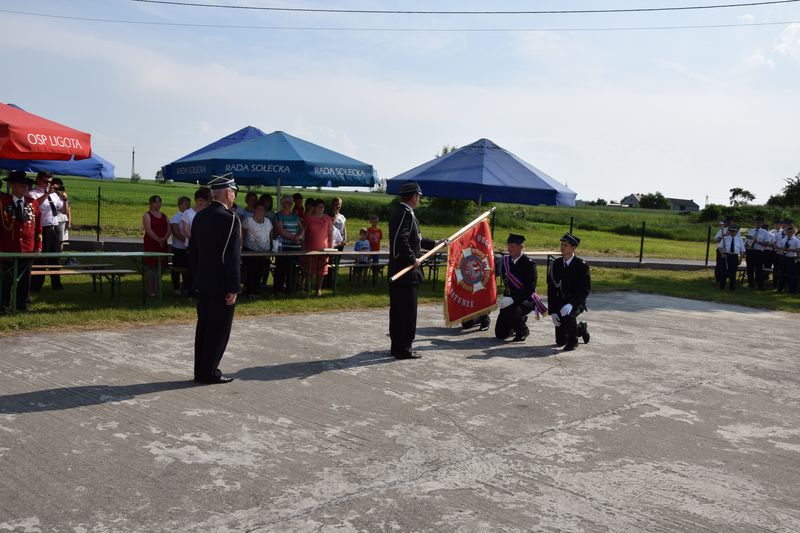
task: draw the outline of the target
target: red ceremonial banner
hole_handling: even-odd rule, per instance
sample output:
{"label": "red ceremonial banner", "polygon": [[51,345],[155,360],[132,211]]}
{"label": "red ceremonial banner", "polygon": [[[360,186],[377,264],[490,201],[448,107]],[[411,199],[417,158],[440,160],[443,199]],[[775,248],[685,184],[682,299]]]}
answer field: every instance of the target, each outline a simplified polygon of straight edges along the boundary
{"label": "red ceremonial banner", "polygon": [[497,295],[492,237],[488,221],[484,219],[449,245],[448,262],[444,299],[444,317],[447,326],[457,325],[468,319],[488,313],[495,308]]}

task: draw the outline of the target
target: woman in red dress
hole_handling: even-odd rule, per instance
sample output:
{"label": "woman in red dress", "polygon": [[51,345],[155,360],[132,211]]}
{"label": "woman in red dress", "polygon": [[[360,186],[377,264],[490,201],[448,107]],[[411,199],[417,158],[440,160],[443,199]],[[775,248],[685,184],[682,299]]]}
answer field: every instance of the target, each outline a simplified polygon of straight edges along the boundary
{"label": "woman in red dress", "polygon": [[[332,246],[332,219],[324,213],[324,200],[316,200],[313,205],[312,209],[306,211],[303,223],[305,230],[304,251],[321,251]],[[321,289],[324,278],[328,270],[328,261],[326,256],[310,256],[307,261],[308,269],[308,276],[316,275],[317,279],[316,295],[321,297]]]}
{"label": "woman in red dress", "polygon": [[[144,252],[168,252],[167,242],[169,237],[169,223],[166,216],[160,211],[162,202],[160,196],[154,195],[149,198],[149,210],[143,216],[144,240]],[[145,267],[145,275],[147,290],[151,296],[156,296],[158,285],[161,280],[157,278],[156,272],[159,261],[161,265],[161,273],[163,274],[168,264],[167,257],[159,258],[144,258],[143,263]]]}

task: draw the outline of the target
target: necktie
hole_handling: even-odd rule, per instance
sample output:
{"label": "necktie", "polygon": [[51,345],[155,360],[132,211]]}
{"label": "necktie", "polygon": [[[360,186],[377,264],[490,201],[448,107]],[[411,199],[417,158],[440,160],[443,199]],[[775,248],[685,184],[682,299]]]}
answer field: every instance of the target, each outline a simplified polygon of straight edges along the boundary
{"label": "necktie", "polygon": [[790,246],[790,239],[787,239],[785,244],[784,251],[788,251]]}
{"label": "necktie", "polygon": [[21,221],[22,220],[24,215],[23,212],[23,201],[24,200],[20,199],[17,201],[16,208],[16,218]]}
{"label": "necktie", "polygon": [[54,218],[58,216],[58,211],[51,197],[48,194],[48,201],[50,205],[51,209],[52,215]]}
{"label": "necktie", "polygon": [[734,253],[735,251],[734,244],[735,246],[735,241],[733,237],[731,237],[731,241],[730,250],[731,253]]}

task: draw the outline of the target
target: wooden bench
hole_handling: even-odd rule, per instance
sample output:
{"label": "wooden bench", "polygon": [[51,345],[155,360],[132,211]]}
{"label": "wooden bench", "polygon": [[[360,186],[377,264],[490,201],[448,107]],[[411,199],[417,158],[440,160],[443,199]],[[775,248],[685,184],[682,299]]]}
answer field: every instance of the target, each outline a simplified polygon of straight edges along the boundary
{"label": "wooden bench", "polygon": [[[30,274],[33,276],[57,274],[61,276],[80,275],[88,275],[92,277],[93,291],[97,291],[98,280],[102,292],[102,283],[103,279],[107,280],[111,287],[111,296],[113,297],[115,293],[119,294],[121,290],[121,281],[123,276],[130,274],[137,274],[137,270],[113,268],[99,268],[95,267],[91,268],[77,268],[72,268],[61,265],[36,265],[32,267]],[[50,268],[41,268],[43,267],[52,267]],[[51,268],[53,267],[62,267],[60,268]]]}

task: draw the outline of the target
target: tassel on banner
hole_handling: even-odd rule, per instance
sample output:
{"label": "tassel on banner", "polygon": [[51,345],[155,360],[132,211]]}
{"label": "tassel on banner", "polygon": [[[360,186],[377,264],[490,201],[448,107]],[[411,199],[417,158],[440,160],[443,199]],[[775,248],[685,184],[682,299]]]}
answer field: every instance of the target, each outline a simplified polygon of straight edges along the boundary
{"label": "tassel on banner", "polygon": [[547,307],[539,296],[535,291],[531,296],[531,298],[534,304],[533,312],[536,320],[541,320],[539,319],[547,315]]}

